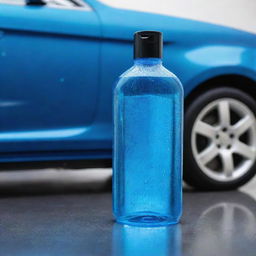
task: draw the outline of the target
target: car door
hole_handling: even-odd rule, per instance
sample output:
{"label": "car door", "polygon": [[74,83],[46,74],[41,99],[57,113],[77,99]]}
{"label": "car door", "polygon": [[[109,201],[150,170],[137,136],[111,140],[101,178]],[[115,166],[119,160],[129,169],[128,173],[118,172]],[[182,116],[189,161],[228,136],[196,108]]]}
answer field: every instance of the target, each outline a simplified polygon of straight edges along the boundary
{"label": "car door", "polygon": [[39,5],[31,0],[28,6],[24,0],[0,0],[0,140],[0,153],[17,152],[81,150],[93,146],[86,144],[93,121],[97,104],[97,98],[99,86],[99,63],[100,29],[99,21],[94,10],[84,2],[76,0],[48,0],[46,5]]}

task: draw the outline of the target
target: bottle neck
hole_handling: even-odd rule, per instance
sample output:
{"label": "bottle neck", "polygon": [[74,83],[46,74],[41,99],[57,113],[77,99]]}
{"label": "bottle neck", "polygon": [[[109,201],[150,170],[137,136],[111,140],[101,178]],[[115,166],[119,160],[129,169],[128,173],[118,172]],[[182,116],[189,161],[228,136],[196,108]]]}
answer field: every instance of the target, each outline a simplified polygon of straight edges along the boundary
{"label": "bottle neck", "polygon": [[158,65],[162,65],[162,59],[160,58],[137,58],[134,60],[134,64],[137,65],[142,65],[151,66]]}

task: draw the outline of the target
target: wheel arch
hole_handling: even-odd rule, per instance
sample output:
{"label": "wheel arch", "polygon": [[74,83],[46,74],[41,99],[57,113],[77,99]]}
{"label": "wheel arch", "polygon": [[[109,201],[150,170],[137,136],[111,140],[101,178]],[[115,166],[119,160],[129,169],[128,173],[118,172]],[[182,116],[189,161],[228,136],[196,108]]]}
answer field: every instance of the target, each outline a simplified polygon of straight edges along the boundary
{"label": "wheel arch", "polygon": [[251,96],[256,100],[256,81],[254,80],[250,77],[244,75],[236,74],[228,74],[224,75],[221,75],[211,78],[200,83],[191,90],[187,95],[185,99],[185,107],[199,95],[199,94],[212,88],[216,88],[222,86],[240,89],[241,90],[246,93],[247,93]]}

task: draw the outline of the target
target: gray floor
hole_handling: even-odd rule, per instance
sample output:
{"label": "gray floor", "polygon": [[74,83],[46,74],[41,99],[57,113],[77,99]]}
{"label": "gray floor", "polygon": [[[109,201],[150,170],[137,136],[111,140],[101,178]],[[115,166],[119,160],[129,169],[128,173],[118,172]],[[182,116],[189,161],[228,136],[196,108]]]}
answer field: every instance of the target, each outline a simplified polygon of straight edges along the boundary
{"label": "gray floor", "polygon": [[184,255],[207,256],[227,256],[231,255],[256,256],[256,179],[237,191],[216,193],[212,192],[204,193],[193,192],[186,188],[184,194],[184,212],[181,223],[175,226],[156,228],[142,228],[123,226],[113,223],[111,209],[111,194],[104,189],[104,182],[112,171],[108,169],[103,170],[63,171],[51,169],[44,171],[14,172],[0,173],[0,255],[9,256],[22,255],[26,256],[49,255],[86,255],[143,256],[160,256],[169,255],[180,256]]}

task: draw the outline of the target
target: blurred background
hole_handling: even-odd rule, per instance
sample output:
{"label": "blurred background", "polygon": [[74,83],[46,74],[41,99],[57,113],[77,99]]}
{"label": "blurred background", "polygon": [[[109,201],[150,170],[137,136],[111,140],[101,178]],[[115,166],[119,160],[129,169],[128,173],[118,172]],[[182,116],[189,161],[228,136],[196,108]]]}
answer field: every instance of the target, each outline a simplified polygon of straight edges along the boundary
{"label": "blurred background", "polygon": [[102,2],[118,8],[124,8],[141,11],[144,11],[180,17],[193,19],[232,27],[245,30],[251,32],[256,32],[256,28],[255,11],[256,5],[255,1],[251,0],[233,0],[214,1],[194,0],[190,1],[184,0],[171,0],[173,1],[160,0],[156,2],[152,0],[143,0],[139,1],[132,0],[128,2],[124,0],[117,1],[111,0],[101,0]]}

